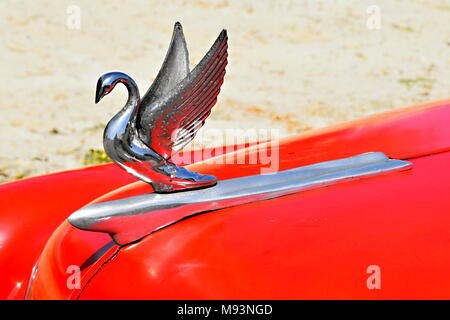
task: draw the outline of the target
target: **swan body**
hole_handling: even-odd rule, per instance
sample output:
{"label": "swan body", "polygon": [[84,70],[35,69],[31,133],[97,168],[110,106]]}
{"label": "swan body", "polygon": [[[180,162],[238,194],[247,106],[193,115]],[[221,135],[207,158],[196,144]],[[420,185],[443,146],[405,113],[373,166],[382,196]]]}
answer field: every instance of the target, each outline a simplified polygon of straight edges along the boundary
{"label": "swan body", "polygon": [[141,100],[137,85],[132,78],[122,72],[113,72],[105,74],[98,79],[96,94],[96,103],[112,91],[117,84],[121,83],[128,89],[128,99],[125,105],[108,123],[104,132],[104,148],[109,157],[122,168],[139,179],[152,185],[156,192],[164,193],[213,186],[218,182],[214,176],[195,173],[171,163],[169,159],[194,138],[197,131],[201,128],[216,102],[224,78],[227,61],[227,33],[223,30],[209,51],[193,70],[189,71],[188,53],[181,25],[176,22],[170,46],[163,64],[153,84]]}

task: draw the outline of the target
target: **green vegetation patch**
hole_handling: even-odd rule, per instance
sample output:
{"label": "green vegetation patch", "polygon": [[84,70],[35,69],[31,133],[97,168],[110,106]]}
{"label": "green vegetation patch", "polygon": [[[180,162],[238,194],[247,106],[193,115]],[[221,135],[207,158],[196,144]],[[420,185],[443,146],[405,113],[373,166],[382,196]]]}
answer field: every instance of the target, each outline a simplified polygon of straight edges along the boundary
{"label": "green vegetation patch", "polygon": [[415,31],[412,27],[403,25],[395,24],[393,24],[392,27],[398,30],[405,32],[413,32]]}
{"label": "green vegetation patch", "polygon": [[83,161],[84,166],[85,165],[92,165],[97,164],[108,163],[112,162],[112,161],[106,153],[105,151],[97,149],[90,149],[89,151],[85,153]]}
{"label": "green vegetation patch", "polygon": [[433,79],[421,77],[417,77],[419,78],[404,78],[397,80],[401,83],[407,86],[409,88],[408,89],[412,87],[417,85],[425,89],[429,89],[428,90],[432,89],[433,85],[433,83],[436,81]]}

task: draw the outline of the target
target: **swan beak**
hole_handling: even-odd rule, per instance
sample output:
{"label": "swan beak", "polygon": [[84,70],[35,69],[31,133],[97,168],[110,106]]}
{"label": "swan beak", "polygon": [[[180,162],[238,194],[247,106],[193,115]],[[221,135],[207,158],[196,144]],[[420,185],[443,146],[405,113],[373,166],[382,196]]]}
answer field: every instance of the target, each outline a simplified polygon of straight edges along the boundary
{"label": "swan beak", "polygon": [[97,84],[96,91],[95,103],[97,104],[101,99],[102,99],[104,95],[104,90],[101,81],[101,79],[100,78]]}
{"label": "swan beak", "polygon": [[95,104],[97,104],[101,99],[101,94],[100,96],[97,92],[95,99]]}

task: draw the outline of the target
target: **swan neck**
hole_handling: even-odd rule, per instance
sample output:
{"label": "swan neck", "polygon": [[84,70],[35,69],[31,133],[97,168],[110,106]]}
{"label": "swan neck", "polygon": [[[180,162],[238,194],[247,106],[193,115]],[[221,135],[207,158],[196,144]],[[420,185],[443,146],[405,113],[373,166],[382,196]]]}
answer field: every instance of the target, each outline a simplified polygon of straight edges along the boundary
{"label": "swan neck", "polygon": [[124,84],[128,91],[128,99],[123,109],[123,111],[128,112],[126,113],[131,113],[131,119],[129,120],[134,120],[137,114],[139,105],[140,103],[140,96],[138,88],[135,82],[130,78],[126,79],[121,79],[121,82]]}

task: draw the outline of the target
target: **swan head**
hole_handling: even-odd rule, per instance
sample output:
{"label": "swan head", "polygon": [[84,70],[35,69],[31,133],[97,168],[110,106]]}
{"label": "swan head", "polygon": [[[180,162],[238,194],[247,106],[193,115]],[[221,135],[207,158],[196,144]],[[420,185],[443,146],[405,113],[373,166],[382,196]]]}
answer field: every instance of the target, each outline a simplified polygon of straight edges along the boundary
{"label": "swan head", "polygon": [[99,78],[97,83],[96,92],[95,103],[98,103],[102,98],[108,94],[113,90],[117,83],[121,82],[127,86],[132,85],[136,86],[135,82],[127,75],[123,73],[119,72],[111,72],[103,75]]}

